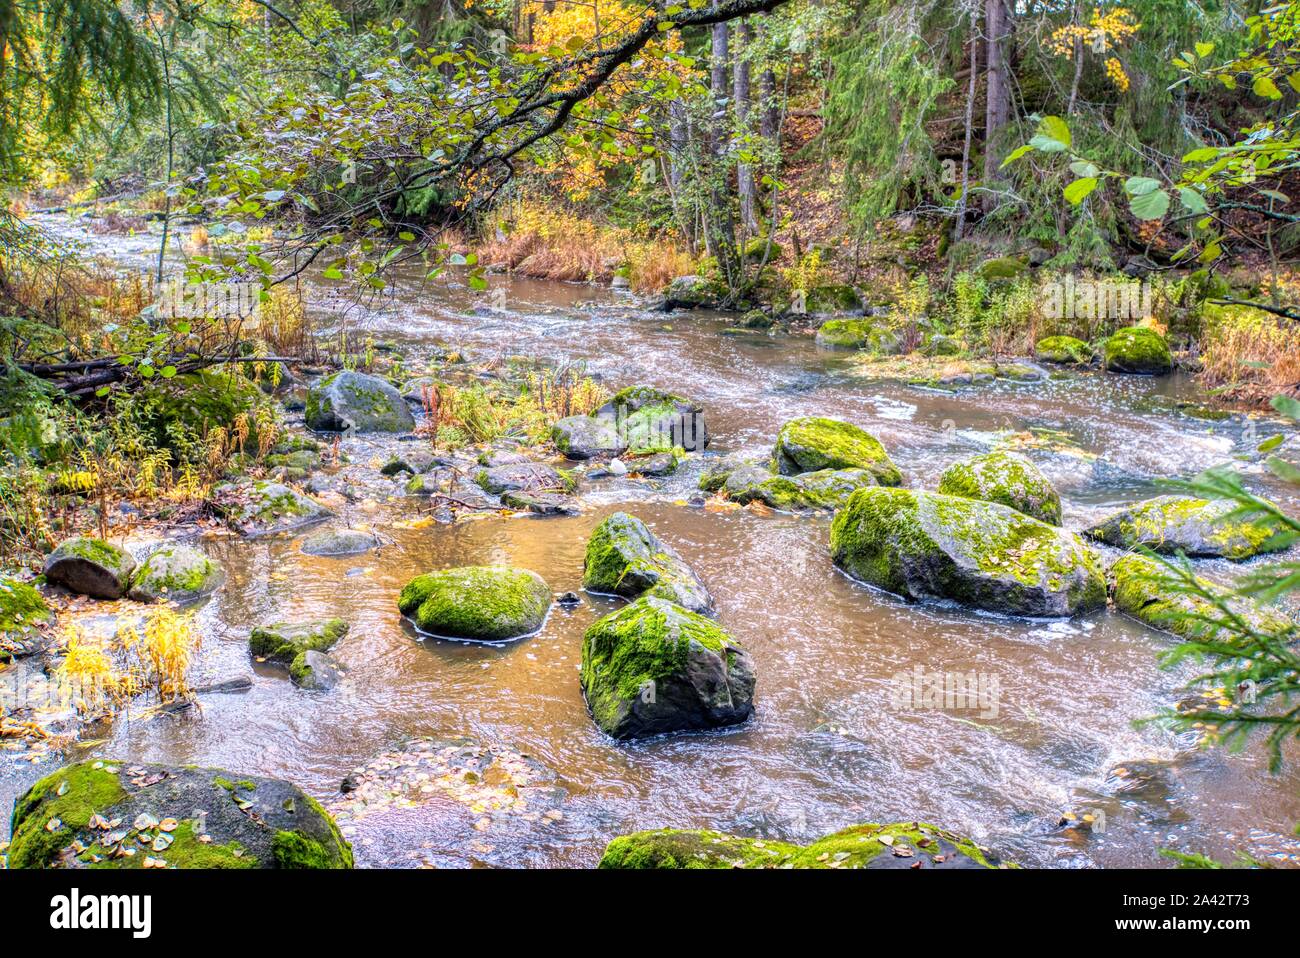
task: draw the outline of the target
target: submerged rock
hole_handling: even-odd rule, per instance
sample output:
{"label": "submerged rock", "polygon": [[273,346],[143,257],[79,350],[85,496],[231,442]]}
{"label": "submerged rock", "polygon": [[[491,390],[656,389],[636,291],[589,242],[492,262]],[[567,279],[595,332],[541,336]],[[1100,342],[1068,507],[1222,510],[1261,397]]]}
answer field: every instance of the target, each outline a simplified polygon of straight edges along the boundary
{"label": "submerged rock", "polygon": [[448,569],[417,576],[402,589],[398,603],[400,611],[411,619],[421,631],[437,636],[482,641],[504,641],[532,634],[541,628],[552,601],[552,592],[541,576],[529,570],[500,566],[469,566]]}
{"label": "submerged rock", "polygon": [[161,546],[145,558],[135,574],[129,595],[133,600],[147,602],[167,600],[179,603],[191,602],[208,595],[217,589],[225,580],[225,572],[220,564],[192,546],[181,544]]}
{"label": "submerged rock", "polygon": [[1061,525],[1061,506],[1059,494],[1045,475],[1028,458],[1013,452],[994,451],[948,467],[941,476],[938,488],[939,493],[1001,504],[1053,525]]}
{"label": "submerged rock", "polygon": [[1172,368],[1172,357],[1164,337],[1149,327],[1135,326],[1120,329],[1107,339],[1104,346],[1104,364],[1106,369],[1114,372],[1149,375],[1158,375],[1170,372]]}
{"label": "submerged rock", "polygon": [[611,419],[604,417],[577,415],[560,420],[551,428],[551,438],[557,450],[571,460],[584,460],[605,456],[615,456],[624,451],[626,446]]}
{"label": "submerged rock", "polygon": [[349,632],[349,625],[339,617],[330,619],[290,623],[283,622],[254,628],[250,634],[249,645],[253,656],[286,665],[290,665],[299,654],[309,651],[328,651]]}
{"label": "submerged rock", "polygon": [[342,670],[334,658],[327,653],[313,649],[309,649],[296,655],[289,666],[290,677],[297,687],[310,691],[327,691],[336,687],[342,678]]}
{"label": "submerged rock", "polygon": [[616,838],[608,844],[598,867],[626,869],[760,869],[767,868],[828,869],[937,868],[952,869],[1009,867],[971,840],[931,824],[912,822],[888,824],[863,824],[850,827],[805,846],[763,839],[754,839],[705,830],[662,829],[642,831]]}
{"label": "submerged rock", "polygon": [[[1107,572],[1115,609],[1153,628],[1189,639],[1213,640],[1231,636],[1231,631],[1221,636],[1221,628],[1212,623],[1225,617],[1208,598],[1178,591],[1174,586],[1178,581],[1173,572],[1157,561],[1139,554],[1130,554],[1116,560]],[[1253,630],[1281,634],[1296,627],[1296,623],[1280,612],[1266,607],[1246,597],[1236,596],[1228,589],[1198,577],[1197,581],[1201,588],[1222,601]]]}
{"label": "submerged rock", "polygon": [[777,472],[788,475],[832,469],[864,469],[872,473],[881,485],[900,485],[903,477],[877,439],[857,426],[843,421],[821,417],[803,417],[786,422],[779,432],[773,453],[774,466]]}
{"label": "submerged rock", "polygon": [[309,391],[304,415],[308,427],[316,431],[407,432],[415,428],[415,420],[410,408],[397,389],[384,379],[352,371],[342,371],[326,378]]}
{"label": "submerged rock", "polygon": [[304,554],[319,556],[343,556],[359,554],[378,547],[381,543],[376,535],[364,530],[344,529],[340,530],[323,530],[305,538],[300,548]]}
{"label": "submerged rock", "polygon": [[113,600],[121,598],[129,590],[136,563],[130,553],[102,540],[89,537],[77,537],[63,542],[46,558],[43,569],[47,581],[65,587],[74,592],[99,599]]}
{"label": "submerged rock", "polygon": [[334,515],[330,511],[314,500],[290,487],[278,483],[258,480],[244,485],[227,484],[219,487],[214,491],[214,506],[236,530],[247,536],[267,535],[289,531]]}
{"label": "submerged rock", "polygon": [[1093,349],[1086,342],[1071,336],[1060,335],[1048,337],[1039,340],[1035,348],[1035,357],[1036,361],[1068,365],[1087,365],[1093,360]]}
{"label": "submerged rock", "polygon": [[588,542],[584,562],[583,587],[592,592],[634,598],[647,594],[674,602],[691,611],[707,615],[713,615],[714,603],[707,589],[683,559],[670,546],[663,542],[639,519],[619,511],[607,517],[593,532]]}
{"label": "submerged rock", "polygon": [[731,725],[745,721],[751,715],[754,683],[753,667],[749,655],[711,620],[664,599],[647,595],[594,623],[583,636],[581,684],[594,721],[606,734],[619,739]]}
{"label": "submerged rock", "polygon": [[1195,557],[1220,557],[1241,561],[1262,552],[1277,551],[1286,547],[1287,541],[1273,529],[1263,523],[1248,519],[1227,519],[1238,507],[1233,500],[1211,500],[1179,496],[1161,496],[1124,509],[1084,530],[1083,535],[1119,548],[1128,549],[1143,546],[1164,554],[1182,553]]}
{"label": "submerged rock", "polygon": [[352,868],[352,850],[327,812],[312,798],[288,782],[206,768],[140,765],[105,759],[70,765],[40,780],[15,803],[9,868]]}
{"label": "submerged rock", "polygon": [[1095,556],[1078,537],[1002,505],[933,493],[875,487],[857,491],[834,519],[829,539],[834,563],[862,582],[914,599],[945,598],[990,611],[1027,616],[1068,616],[1105,605],[1105,582]]}
{"label": "submerged rock", "polygon": [[791,476],[776,475],[753,467],[744,467],[731,473],[722,488],[730,500],[743,504],[758,501],[773,509],[788,512],[822,512],[835,511],[843,506],[855,490],[877,484],[875,476],[866,469],[828,469]]}
{"label": "submerged rock", "polygon": [[52,613],[40,592],[31,585],[0,575],[0,663],[35,652],[44,644],[44,636],[39,627],[48,623],[52,617]]}

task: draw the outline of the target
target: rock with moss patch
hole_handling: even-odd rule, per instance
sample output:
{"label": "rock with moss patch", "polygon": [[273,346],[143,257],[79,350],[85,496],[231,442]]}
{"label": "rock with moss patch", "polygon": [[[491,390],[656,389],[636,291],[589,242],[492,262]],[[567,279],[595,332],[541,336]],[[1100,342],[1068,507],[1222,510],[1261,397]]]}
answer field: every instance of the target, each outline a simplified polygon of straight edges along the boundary
{"label": "rock with moss patch", "polygon": [[1001,504],[1053,525],[1061,525],[1061,498],[1050,481],[1033,462],[1020,454],[1004,451],[995,451],[949,466],[941,476],[938,488],[939,493]]}
{"label": "rock with moss patch", "polygon": [[417,576],[402,589],[398,602],[399,609],[423,632],[440,637],[493,642],[511,640],[535,633],[542,627],[553,598],[552,591],[540,575],[529,570],[500,566],[468,566],[448,569]]}
{"label": "rock with moss patch", "polygon": [[775,475],[767,471],[751,467],[737,470],[730,475],[723,487],[728,499],[743,504],[759,502],[775,510],[787,512],[832,512],[842,507],[855,490],[877,484],[875,476],[866,469],[829,469],[789,476]]}
{"label": "rock with moss patch", "polygon": [[581,510],[576,500],[569,496],[554,492],[508,492],[501,494],[501,502],[504,507],[517,511],[545,517],[556,516],[570,516],[579,514]]}
{"label": "rock with moss patch", "polygon": [[161,868],[194,869],[290,868],[335,869],[353,867],[352,850],[327,812],[316,801],[289,782],[207,768],[183,767],[104,760],[68,765],[39,781],[15,802],[8,859],[9,868]]}
{"label": "rock with moss patch", "polygon": [[284,622],[255,627],[250,634],[249,645],[253,656],[285,665],[290,665],[298,655],[309,650],[327,651],[335,646],[349,631],[348,623],[339,618],[298,622]]}
{"label": "rock with moss patch", "polygon": [[976,270],[978,276],[988,282],[1010,281],[1020,278],[1028,273],[1029,267],[1023,260],[1013,257],[999,257],[986,260]]}
{"label": "rock with moss patch", "polygon": [[1164,337],[1154,330],[1147,327],[1136,326],[1119,329],[1106,340],[1103,348],[1105,369],[1115,372],[1146,375],[1162,375],[1172,370],[1172,357]]}
{"label": "rock with moss patch", "polygon": [[1249,627],[1257,631],[1280,635],[1295,631],[1296,623],[1279,610],[1271,609],[1247,597],[1235,595],[1231,590],[1198,577],[1195,582],[1207,595],[1194,594],[1187,591],[1188,585],[1173,571],[1155,560],[1139,554],[1128,554],[1117,559],[1108,569],[1108,579],[1115,608],[1153,628],[1189,639],[1212,641],[1231,637],[1232,632],[1217,625],[1226,618],[1216,605],[1214,599],[1222,602]]}
{"label": "rock with moss patch", "polygon": [[572,488],[573,481],[548,465],[526,461],[494,466],[478,471],[476,481],[486,492],[497,495],[507,492],[567,491]]}
{"label": "rock with moss patch", "polygon": [[1085,342],[1072,336],[1061,335],[1046,337],[1039,340],[1035,347],[1035,359],[1040,362],[1046,362],[1065,365],[1087,365],[1093,360],[1093,349]]}
{"label": "rock with moss patch", "polygon": [[0,664],[12,659],[32,654],[44,647],[46,638],[41,630],[52,619],[52,613],[40,592],[32,585],[0,575]]}
{"label": "rock with moss patch", "polygon": [[829,536],[833,562],[860,581],[912,599],[940,598],[999,613],[1029,616],[1069,616],[1105,605],[1105,582],[1096,557],[1077,536],[1002,505],[934,493],[877,487],[857,491],[834,519]]}
{"label": "rock with moss patch", "polygon": [[1122,510],[1084,530],[1085,536],[1118,548],[1129,549],[1144,546],[1156,552],[1173,555],[1180,552],[1193,557],[1219,557],[1242,561],[1259,553],[1283,550],[1288,544],[1286,538],[1264,523],[1247,518],[1229,518],[1238,506],[1231,500],[1213,500],[1171,495],[1148,500]]}
{"label": "rock with moss patch", "polygon": [[695,573],[673,548],[658,538],[639,518],[618,511],[606,518],[593,532],[588,542],[584,562],[583,587],[592,592],[634,598],[647,594],[674,602],[693,612],[712,616],[714,609],[713,598]]}
{"label": "rock with moss patch", "polygon": [[788,422],[780,429],[773,453],[774,468],[783,476],[832,469],[862,469],[870,471],[880,485],[900,485],[903,477],[878,440],[864,430],[848,422],[822,417],[802,417]]}
{"label": "rock with moss patch", "polygon": [[219,588],[225,580],[225,573],[220,563],[191,546],[183,544],[165,544],[146,556],[135,573],[128,596],[136,601],[149,602],[165,600],[183,604],[203,598]]}
{"label": "rock with moss patch", "polygon": [[598,867],[608,869],[955,869],[1011,867],[969,839],[935,825],[917,822],[885,824],[867,823],[846,828],[805,846],[764,839],[747,838],[708,830],[657,829],[617,837],[608,844]]}
{"label": "rock with moss patch", "polygon": [[300,688],[310,691],[328,691],[336,687],[342,679],[342,669],[334,658],[327,653],[310,649],[295,656],[289,666],[290,677],[294,684]]}
{"label": "rock with moss patch", "polygon": [[697,275],[685,275],[674,278],[665,290],[658,308],[663,311],[671,311],[677,309],[720,308],[724,292],[717,283],[705,277]]}
{"label": "rock with moss patch", "polygon": [[396,388],[381,378],[351,371],[342,371],[326,378],[310,390],[306,404],[305,417],[308,428],[323,432],[355,431],[360,432],[407,432],[415,428],[415,420],[408,405]]}
{"label": "rock with moss patch", "polygon": [[613,420],[607,417],[579,415],[562,419],[555,423],[551,430],[551,439],[560,453],[572,460],[584,460],[607,456],[616,456],[625,450],[626,444],[620,436]]}
{"label": "rock with moss patch", "polygon": [[130,553],[102,540],[89,537],[77,537],[63,542],[46,558],[43,570],[47,581],[65,587],[74,592],[99,599],[113,600],[121,598],[128,591],[136,566],[135,560]]}
{"label": "rock with moss patch", "polygon": [[753,711],[754,672],[749,654],[713,621],[666,600],[647,595],[594,623],[584,634],[580,680],[593,720],[605,733],[620,739],[733,725],[747,720]]}
{"label": "rock with moss patch", "polygon": [[379,539],[373,532],[353,529],[329,529],[314,533],[304,539],[300,548],[303,554],[328,557],[357,555],[379,547],[380,543]]}
{"label": "rock with moss patch", "polygon": [[739,469],[756,465],[739,455],[732,454],[716,459],[706,460],[698,481],[698,488],[706,492],[714,493],[722,489],[731,475]]}
{"label": "rock with moss patch", "polygon": [[838,318],[828,320],[821,325],[815,337],[816,346],[831,350],[861,350],[881,355],[897,355],[903,351],[903,344],[900,336],[884,321],[878,318]]}
{"label": "rock with moss patch", "polygon": [[689,400],[650,386],[637,386],[622,389],[594,414],[607,422],[612,422],[629,450],[634,454],[671,451],[678,449],[689,451],[703,451],[710,440],[702,406]]}
{"label": "rock with moss patch", "polygon": [[214,505],[232,527],[245,536],[259,536],[287,532],[332,516],[332,512],[311,498],[286,485],[274,482],[258,480],[247,484],[225,484],[214,490]]}
{"label": "rock with moss patch", "polygon": [[645,477],[663,477],[673,474],[677,470],[679,462],[677,456],[672,452],[660,452],[629,458],[626,462],[629,471]]}
{"label": "rock with moss patch", "polygon": [[807,292],[804,303],[807,312],[814,315],[855,313],[860,315],[863,310],[863,302],[857,290],[850,284],[825,284],[814,287]]}

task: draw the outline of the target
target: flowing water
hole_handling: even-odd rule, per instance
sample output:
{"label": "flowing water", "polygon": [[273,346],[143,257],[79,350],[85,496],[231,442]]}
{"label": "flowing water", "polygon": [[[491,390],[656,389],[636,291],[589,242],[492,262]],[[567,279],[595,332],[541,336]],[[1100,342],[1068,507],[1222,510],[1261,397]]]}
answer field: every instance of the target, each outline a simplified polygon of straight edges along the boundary
{"label": "flowing water", "polygon": [[[651,382],[704,404],[714,445],[664,482],[612,478],[585,483],[582,515],[570,518],[486,518],[414,529],[384,525],[415,510],[394,484],[337,521],[370,521],[391,540],[379,551],[346,558],[306,557],[294,537],[204,543],[227,566],[228,582],[197,614],[206,642],[199,671],[212,678],[253,675],[248,692],[203,696],[201,709],[162,719],[120,721],[88,754],[206,765],[290,779],[329,803],[347,773],[412,736],[460,735],[527,754],[553,770],[564,796],[552,818],[474,825],[475,816],[435,815],[353,833],[360,865],[592,865],[613,835],[656,826],[702,827],[803,842],[858,821],[930,820],[967,834],[1011,859],[1035,866],[1160,866],[1162,846],[1229,858],[1241,851],[1290,866],[1299,863],[1300,774],[1294,749],[1284,774],[1269,775],[1259,748],[1232,755],[1135,721],[1177,701],[1187,672],[1161,670],[1156,659],[1174,640],[1108,611],[1069,621],[1026,621],[901,600],[846,580],[829,562],[826,519],[704,509],[686,502],[705,458],[728,452],[762,454],[786,419],[816,413],[852,420],[878,436],[913,486],[931,488],[950,462],[1014,438],[1049,473],[1063,494],[1066,527],[1079,528],[1112,507],[1158,493],[1156,478],[1191,474],[1253,449],[1277,425],[1198,419],[1179,410],[1198,395],[1191,381],[1081,373],[1026,385],[994,384],[943,393],[870,377],[848,357],[817,350],[808,336],[726,335],[722,316],[647,313],[632,300],[586,287],[493,278],[507,293],[501,309],[462,288],[407,285],[388,303],[346,309],[319,293],[322,321],[417,351],[439,342],[480,357],[517,355],[580,363],[611,386]],[[396,613],[395,594],[414,574],[451,565],[502,563],[534,569],[557,591],[579,590],[586,537],[602,517],[618,509],[634,512],[683,555],[715,594],[721,624],[751,650],[758,680],[753,721],[731,730],[622,744],[605,739],[586,715],[577,677],[582,631],[617,602],[587,595],[573,611],[555,607],[540,634],[499,647],[418,638]],[[276,670],[249,663],[246,634],[258,622],[341,615],[352,627],[335,652],[349,671],[333,693],[303,693]],[[998,681],[997,711],[894,709],[895,676],[916,670],[983,674]],[[395,441],[362,436],[342,442],[354,464],[382,461]],[[42,768],[0,772],[0,800],[7,804]],[[1069,811],[1105,813],[1101,833],[1058,827]],[[1255,486],[1297,513],[1300,501],[1247,464]],[[1239,568],[1202,563],[1211,576],[1227,577]]]}

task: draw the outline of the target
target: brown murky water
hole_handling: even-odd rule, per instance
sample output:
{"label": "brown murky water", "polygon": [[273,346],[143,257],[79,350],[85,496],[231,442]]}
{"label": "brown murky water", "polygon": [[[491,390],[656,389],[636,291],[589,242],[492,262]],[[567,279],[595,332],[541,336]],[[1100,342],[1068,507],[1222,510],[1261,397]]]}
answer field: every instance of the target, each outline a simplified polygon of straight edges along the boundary
{"label": "brown murky water", "polygon": [[[582,516],[562,519],[490,518],[418,529],[384,527],[410,507],[397,496],[364,516],[393,540],[379,552],[345,558],[305,557],[293,538],[213,543],[230,581],[198,614],[207,641],[200,672],[211,679],[253,674],[251,691],[204,697],[202,712],[149,722],[125,721],[90,752],[142,760],[209,764],[292,779],[327,800],[348,772],[409,736],[458,734],[519,749],[553,768],[567,794],[559,819],[473,829],[458,819],[356,837],[362,864],[592,865],[612,835],[654,826],[707,827],[800,841],[861,821],[931,820],[968,834],[1025,865],[1068,867],[1166,865],[1161,846],[1230,858],[1240,851],[1288,865],[1299,864],[1300,772],[1294,750],[1284,775],[1269,775],[1257,748],[1238,755],[1199,750],[1159,728],[1132,724],[1177,699],[1183,674],[1160,670],[1155,659],[1173,641],[1111,612],[1065,622],[1014,620],[952,608],[912,605],[848,581],[829,563],[826,520],[692,509],[683,502],[703,463],[699,457],[662,485],[618,479],[587,484]],[[1246,451],[1277,426],[1205,422],[1176,412],[1174,400],[1196,398],[1190,382],[1082,374],[1031,385],[994,385],[948,394],[865,378],[843,357],[817,351],[808,337],[726,336],[718,317],[649,314],[608,291],[497,278],[507,291],[504,311],[461,289],[407,289],[394,303],[346,313],[350,328],[417,347],[437,341],[483,356],[515,354],[578,362],[613,384],[654,383],[704,403],[716,453],[768,449],[782,421],[814,412],[853,420],[879,436],[913,485],[932,487],[944,466],[1013,434],[1037,430],[1054,442],[1028,451],[1056,480],[1066,503],[1066,526],[1077,528],[1107,508],[1153,494],[1157,477],[1190,474]],[[624,745],[603,738],[586,715],[577,680],[582,631],[614,602],[586,595],[574,611],[554,608],[540,634],[499,648],[418,638],[396,613],[395,594],[413,574],[453,564],[509,563],[538,571],[556,591],[579,589],[586,536],[602,517],[620,507],[642,517],[692,564],[717,598],[721,624],[751,649],[758,677],[755,720],[733,730]],[[246,633],[259,621],[339,615],[352,625],[337,651],[348,676],[331,694],[300,693],[279,672],[249,663]],[[893,709],[893,676],[919,667],[931,672],[981,672],[999,682],[998,713]],[[1089,836],[1056,827],[1065,810],[1103,810],[1106,831]],[[383,456],[394,441],[358,437],[343,444],[357,463]],[[7,804],[41,769],[0,772],[0,800]],[[1140,786],[1107,772],[1151,760]],[[1300,504],[1247,465],[1260,488],[1297,509]],[[1207,563],[1211,575],[1229,575],[1226,563]]]}

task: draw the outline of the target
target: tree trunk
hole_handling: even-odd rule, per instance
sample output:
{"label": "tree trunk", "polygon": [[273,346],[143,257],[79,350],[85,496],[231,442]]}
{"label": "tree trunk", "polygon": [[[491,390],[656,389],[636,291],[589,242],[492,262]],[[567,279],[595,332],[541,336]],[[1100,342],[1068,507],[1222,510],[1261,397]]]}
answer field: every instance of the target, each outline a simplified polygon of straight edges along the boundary
{"label": "tree trunk", "polygon": [[972,15],[970,46],[970,65],[964,123],[964,137],[961,170],[961,186],[956,209],[954,239],[959,241],[964,237],[965,220],[969,202],[968,198],[970,161],[973,133],[979,42],[978,19]]}
{"label": "tree trunk", "polygon": [[985,0],[985,32],[987,47],[986,121],[985,130],[984,181],[989,184],[996,179],[1001,158],[993,146],[998,131],[1010,120],[1010,80],[1005,45],[1009,21],[1003,0]]}
{"label": "tree trunk", "polygon": [[[743,138],[750,134],[748,122],[751,104],[750,64],[745,57],[753,38],[753,30],[746,18],[738,22],[734,56],[733,93],[737,132]],[[737,168],[737,190],[740,206],[741,227],[750,235],[756,235],[758,231],[756,208],[756,191],[753,165],[741,161]]]}

